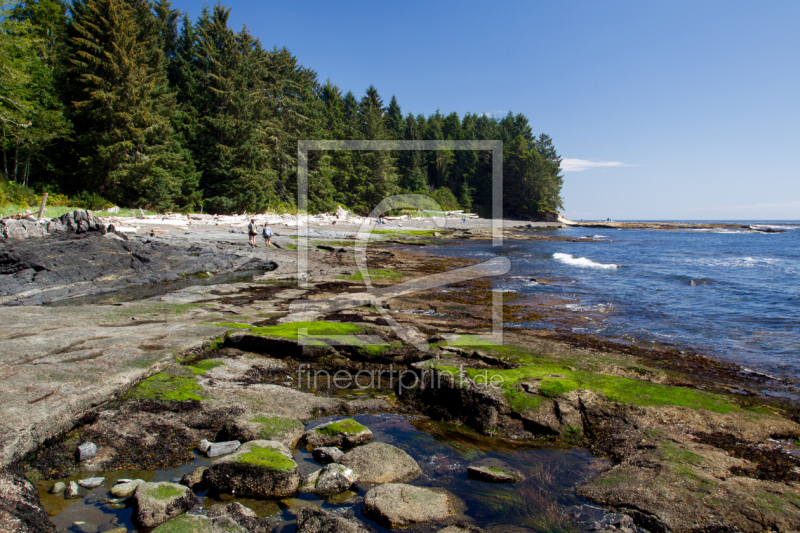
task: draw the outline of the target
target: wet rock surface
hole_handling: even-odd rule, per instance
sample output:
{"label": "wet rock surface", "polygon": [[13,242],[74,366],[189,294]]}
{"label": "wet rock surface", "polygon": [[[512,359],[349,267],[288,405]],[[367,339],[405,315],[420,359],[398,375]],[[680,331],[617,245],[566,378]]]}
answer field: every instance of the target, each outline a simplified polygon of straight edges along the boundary
{"label": "wet rock surface", "polygon": [[42,508],[38,492],[34,485],[17,472],[6,469],[0,469],[0,531],[6,531],[12,533],[55,533],[56,529]]}
{"label": "wet rock surface", "polygon": [[271,271],[278,267],[274,261],[260,258],[231,246],[219,245],[206,249],[188,244],[170,244],[144,239],[125,241],[106,239],[97,232],[81,234],[58,234],[35,240],[0,240],[0,305],[36,305],[150,284],[176,281],[195,274],[234,272],[238,270],[257,271]]}

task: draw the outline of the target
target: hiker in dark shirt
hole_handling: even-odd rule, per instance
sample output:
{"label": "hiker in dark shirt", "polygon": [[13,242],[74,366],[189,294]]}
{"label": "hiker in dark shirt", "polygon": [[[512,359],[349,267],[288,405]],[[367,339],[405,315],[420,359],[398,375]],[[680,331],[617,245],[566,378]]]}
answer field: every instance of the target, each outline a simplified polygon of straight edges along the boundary
{"label": "hiker in dark shirt", "polygon": [[250,219],[252,220],[248,226],[249,237],[249,241],[251,248],[256,246],[255,240],[257,233],[257,227],[254,219]]}

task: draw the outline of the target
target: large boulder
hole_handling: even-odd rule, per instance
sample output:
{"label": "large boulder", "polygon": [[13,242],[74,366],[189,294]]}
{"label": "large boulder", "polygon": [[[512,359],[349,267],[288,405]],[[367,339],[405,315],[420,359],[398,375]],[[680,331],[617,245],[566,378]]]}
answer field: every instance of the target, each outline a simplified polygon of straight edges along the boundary
{"label": "large boulder", "polygon": [[244,414],[225,425],[224,430],[226,438],[239,440],[243,442],[255,440],[267,440],[279,442],[290,448],[294,447],[303,435],[304,429],[303,423],[293,417],[269,413]]}
{"label": "large boulder", "polygon": [[342,465],[352,468],[358,476],[360,483],[391,483],[399,481],[410,481],[421,474],[421,468],[413,458],[401,449],[385,443],[373,443],[350,450],[341,461]]}
{"label": "large boulder", "polygon": [[34,485],[20,474],[6,470],[0,470],[0,531],[12,533],[55,533],[56,529],[41,505],[38,491]]}
{"label": "large boulder", "polygon": [[240,496],[258,498],[284,498],[297,492],[301,480],[300,471],[292,456],[291,451],[284,445],[275,441],[255,440],[243,444],[235,453],[218,460],[207,469],[206,478],[211,486],[223,493],[235,493]]}
{"label": "large boulder", "polygon": [[364,524],[354,519],[349,519],[335,513],[325,510],[312,507],[306,507],[299,510],[297,517],[297,533],[371,533],[372,529],[368,527]]}
{"label": "large boulder", "polygon": [[371,442],[373,436],[371,431],[366,427],[350,418],[325,423],[307,432],[303,436],[303,441],[308,449],[333,446],[342,447],[354,447]]}
{"label": "large boulder", "polygon": [[337,494],[346,490],[353,486],[358,480],[358,476],[353,469],[344,466],[339,464],[329,464],[323,468],[314,472],[304,479],[300,490],[323,497]]}
{"label": "large boulder", "polygon": [[189,488],[179,484],[167,482],[150,483],[146,482],[139,484],[134,494],[133,503],[133,519],[140,527],[153,527],[186,512],[197,503],[197,499]]}
{"label": "large boulder", "polygon": [[365,496],[363,511],[364,515],[389,528],[403,527],[418,523],[444,520],[456,516],[451,494],[443,491],[403,484],[395,484],[391,483],[372,488]]}

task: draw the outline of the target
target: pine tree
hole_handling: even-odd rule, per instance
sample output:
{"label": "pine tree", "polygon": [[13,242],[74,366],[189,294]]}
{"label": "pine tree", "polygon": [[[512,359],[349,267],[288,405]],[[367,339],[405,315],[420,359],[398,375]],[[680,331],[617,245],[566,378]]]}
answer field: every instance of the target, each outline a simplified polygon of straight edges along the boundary
{"label": "pine tree", "polygon": [[74,14],[70,24],[70,54],[68,63],[75,87],[78,91],[73,113],[78,131],[77,144],[81,153],[80,170],[86,180],[81,186],[91,188],[117,202],[130,205],[145,204],[161,210],[171,209],[174,200],[192,189],[196,174],[175,136],[169,120],[175,110],[175,98],[167,90],[162,49],[149,5],[143,1],[105,0],[87,0],[82,9]]}

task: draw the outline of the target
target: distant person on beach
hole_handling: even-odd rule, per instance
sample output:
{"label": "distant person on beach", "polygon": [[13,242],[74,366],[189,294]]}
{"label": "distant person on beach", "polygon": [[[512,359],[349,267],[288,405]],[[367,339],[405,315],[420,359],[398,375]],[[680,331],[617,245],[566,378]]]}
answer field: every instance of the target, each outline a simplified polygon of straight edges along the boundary
{"label": "distant person on beach", "polygon": [[265,240],[265,244],[268,250],[270,248],[272,233],[272,231],[270,227],[268,222],[266,222],[262,231],[262,235]]}
{"label": "distant person on beach", "polygon": [[465,225],[466,221],[466,219],[464,216],[462,219],[462,225]]}
{"label": "distant person on beach", "polygon": [[254,219],[250,219],[252,220],[248,226],[249,237],[249,241],[251,248],[256,246],[255,240],[257,233],[257,227]]}

